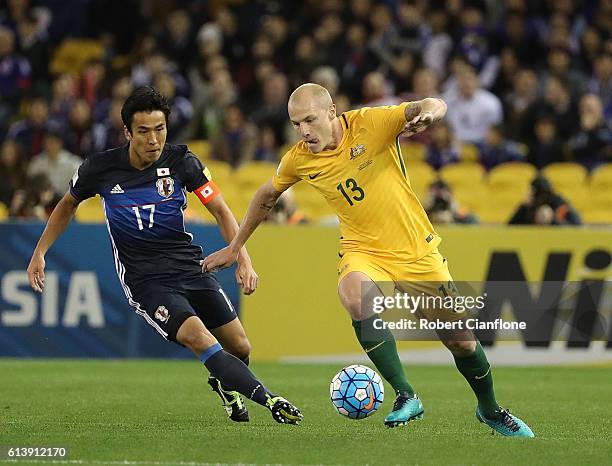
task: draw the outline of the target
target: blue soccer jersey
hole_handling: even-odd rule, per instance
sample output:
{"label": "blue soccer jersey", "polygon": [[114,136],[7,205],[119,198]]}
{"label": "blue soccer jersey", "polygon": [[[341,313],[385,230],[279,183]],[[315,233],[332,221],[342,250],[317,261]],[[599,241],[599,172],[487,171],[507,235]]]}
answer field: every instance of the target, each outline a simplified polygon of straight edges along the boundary
{"label": "blue soccer jersey", "polygon": [[70,191],[73,197],[80,201],[99,194],[102,199],[117,272],[124,288],[138,287],[152,280],[168,282],[201,274],[202,248],[192,244],[193,236],[185,230],[184,213],[187,204],[186,191],[195,192],[205,202],[212,200],[219,193],[210,179],[210,173],[192,153],[183,145],[166,144],[159,160],[145,170],[138,170],[129,163],[128,145],[89,156],[78,169],[70,183]]}

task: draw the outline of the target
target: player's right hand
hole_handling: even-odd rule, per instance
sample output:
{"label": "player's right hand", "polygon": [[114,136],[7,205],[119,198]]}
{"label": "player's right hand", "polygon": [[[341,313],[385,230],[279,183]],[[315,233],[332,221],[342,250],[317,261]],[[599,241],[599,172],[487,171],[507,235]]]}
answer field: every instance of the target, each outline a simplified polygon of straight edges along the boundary
{"label": "player's right hand", "polygon": [[202,272],[213,272],[217,270],[217,269],[230,267],[232,265],[237,261],[238,253],[233,251],[229,246],[227,246],[215,252],[204,258],[202,262]]}
{"label": "player's right hand", "polygon": [[28,276],[30,285],[35,291],[43,293],[42,292],[44,288],[45,273],[44,275],[45,263],[44,256],[40,254],[35,253],[32,257],[27,269]]}

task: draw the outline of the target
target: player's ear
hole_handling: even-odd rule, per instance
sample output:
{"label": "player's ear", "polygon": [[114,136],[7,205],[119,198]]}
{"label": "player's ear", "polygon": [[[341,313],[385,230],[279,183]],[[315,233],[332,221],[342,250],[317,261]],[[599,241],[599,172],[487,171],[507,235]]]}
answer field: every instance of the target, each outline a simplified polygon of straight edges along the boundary
{"label": "player's ear", "polygon": [[336,117],[336,105],[332,103],[332,104],[329,109],[328,113],[330,120],[334,120]]}
{"label": "player's ear", "polygon": [[125,138],[129,141],[131,141],[132,137],[132,135],[131,133],[125,125],[124,124],[123,129]]}

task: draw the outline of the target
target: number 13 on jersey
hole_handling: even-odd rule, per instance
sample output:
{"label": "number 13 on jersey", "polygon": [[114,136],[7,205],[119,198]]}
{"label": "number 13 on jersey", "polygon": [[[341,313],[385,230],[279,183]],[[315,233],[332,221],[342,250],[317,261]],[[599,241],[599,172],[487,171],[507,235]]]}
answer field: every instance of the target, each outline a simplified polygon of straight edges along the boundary
{"label": "number 13 on jersey", "polygon": [[340,191],[349,205],[353,206],[355,201],[359,202],[365,198],[365,193],[363,189],[359,187],[355,179],[349,178],[344,183],[339,183],[336,188]]}

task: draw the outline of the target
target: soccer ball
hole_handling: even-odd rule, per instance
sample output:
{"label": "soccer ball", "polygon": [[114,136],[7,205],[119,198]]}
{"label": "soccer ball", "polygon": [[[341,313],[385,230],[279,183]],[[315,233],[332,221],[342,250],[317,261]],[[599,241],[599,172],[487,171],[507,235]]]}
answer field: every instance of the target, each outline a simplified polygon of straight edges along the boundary
{"label": "soccer ball", "polygon": [[351,365],[343,369],[334,376],[330,385],[330,395],[332,403],[337,412],[352,419],[362,419],[374,413],[382,404],[384,397],[384,386],[381,377],[373,370],[367,366],[359,365]]}

